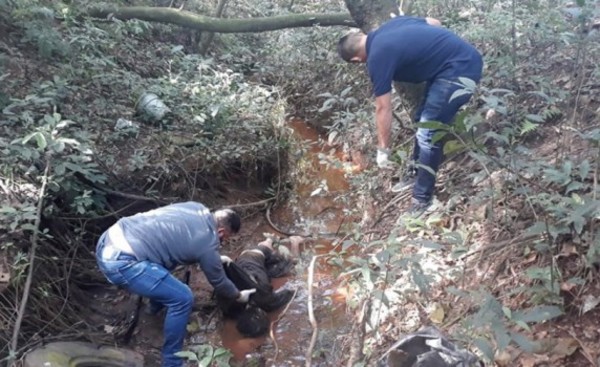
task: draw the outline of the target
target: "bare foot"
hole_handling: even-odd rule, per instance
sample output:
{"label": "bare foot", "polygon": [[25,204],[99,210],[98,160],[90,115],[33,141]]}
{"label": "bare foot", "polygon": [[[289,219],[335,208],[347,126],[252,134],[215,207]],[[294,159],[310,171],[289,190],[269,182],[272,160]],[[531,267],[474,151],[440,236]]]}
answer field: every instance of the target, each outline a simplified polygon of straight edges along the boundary
{"label": "bare foot", "polygon": [[290,249],[292,253],[295,257],[299,257],[301,252],[300,245],[304,243],[305,239],[304,237],[298,236],[292,236],[287,239],[290,241]]}

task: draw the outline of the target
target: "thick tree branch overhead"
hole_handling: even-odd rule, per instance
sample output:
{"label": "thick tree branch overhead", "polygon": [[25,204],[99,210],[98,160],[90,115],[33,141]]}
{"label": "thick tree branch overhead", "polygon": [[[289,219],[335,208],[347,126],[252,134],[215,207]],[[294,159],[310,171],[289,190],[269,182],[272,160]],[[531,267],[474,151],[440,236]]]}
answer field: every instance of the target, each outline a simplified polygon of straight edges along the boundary
{"label": "thick tree branch overhead", "polygon": [[229,33],[262,32],[288,28],[319,26],[336,26],[341,25],[356,26],[349,13],[292,14],[279,16],[243,19],[224,19],[204,16],[186,11],[181,11],[172,8],[156,7],[127,7],[105,6],[96,6],[88,9],[86,13],[91,17],[102,18],[112,17],[122,20],[134,19],[178,25],[187,28],[218,33]]}

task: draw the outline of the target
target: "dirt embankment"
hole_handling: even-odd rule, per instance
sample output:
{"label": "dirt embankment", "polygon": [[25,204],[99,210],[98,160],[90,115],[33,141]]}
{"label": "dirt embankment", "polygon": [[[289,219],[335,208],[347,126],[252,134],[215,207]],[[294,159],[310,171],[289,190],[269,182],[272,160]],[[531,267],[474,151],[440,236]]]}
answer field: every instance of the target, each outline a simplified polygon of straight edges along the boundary
{"label": "dirt embankment", "polygon": [[[333,335],[338,328],[339,299],[354,307],[346,314],[357,333],[340,340],[329,334],[325,341],[332,355],[321,353],[319,363],[336,363],[349,357],[342,352],[351,340],[380,354],[402,334],[432,323],[481,348],[505,349],[494,357],[499,366],[596,366],[597,322],[600,291],[596,275],[597,245],[598,139],[595,134],[600,103],[596,93],[598,47],[589,43],[588,55],[572,63],[578,47],[526,48],[529,61],[550,78],[545,82],[535,81],[525,64],[513,75],[521,87],[508,97],[501,97],[496,116],[485,121],[493,88],[506,88],[506,71],[489,65],[481,96],[486,97],[471,105],[471,115],[484,121],[487,140],[450,156],[437,181],[440,204],[433,215],[413,223],[400,219],[411,193],[393,194],[389,191],[392,176],[369,169],[367,158],[360,162],[362,171],[343,166],[350,160],[330,152],[332,147],[314,140],[286,157],[280,148],[284,104],[272,103],[269,87],[246,85],[243,78],[216,65],[185,55],[175,44],[154,41],[153,33],[124,25],[96,29],[94,24],[52,25],[66,42],[89,53],[62,50],[63,43],[51,43],[49,59],[32,46],[45,40],[24,28],[8,21],[0,22],[2,108],[18,103],[2,116],[4,166],[11,168],[2,178],[3,207],[17,208],[1,218],[14,231],[2,231],[3,241],[0,278],[12,264],[11,279],[23,279],[31,228],[43,164],[39,146],[10,143],[44,126],[44,115],[60,112],[60,121],[69,120],[66,138],[83,141],[84,149],[68,148],[53,156],[55,170],[42,226],[50,229],[38,254],[39,260],[18,352],[51,338],[82,338],[109,343],[127,327],[128,297],[120,291],[109,289],[96,270],[91,253],[95,236],[120,216],[184,198],[202,201],[212,207],[236,203],[262,203],[240,207],[246,225],[240,242],[225,249],[232,253],[262,237],[262,232],[277,232],[264,216],[266,206],[276,202],[269,219],[286,232],[337,234],[333,247],[314,247],[333,267],[321,264],[319,318]],[[149,125],[136,119],[134,94],[153,86],[177,113],[168,126]],[[2,288],[2,340],[9,346],[11,326],[23,288],[13,285]],[[142,318],[137,347],[152,358],[158,356],[160,323]],[[345,147],[351,156],[357,156],[370,136],[350,126]],[[309,340],[311,328],[282,320],[283,335],[297,329]],[[223,107],[202,90],[208,88],[222,101],[234,94],[240,103]],[[139,124],[136,131],[114,131],[119,117]],[[85,307],[94,296],[111,306],[111,313]],[[288,316],[297,315],[296,322],[304,321],[306,306],[300,301]],[[240,113],[236,109],[258,96],[261,107]],[[197,68],[219,75],[220,80],[195,79]],[[298,345],[279,345],[291,354],[303,357]],[[314,162],[323,175],[316,178],[305,173]],[[193,332],[189,343],[204,343],[202,331]],[[300,281],[306,274],[307,258],[297,270]],[[411,137],[412,130],[398,130],[399,137]],[[289,181],[279,172],[291,166]],[[298,190],[285,197],[287,183]],[[209,295],[209,290],[198,285],[198,294]],[[231,85],[240,85],[251,91],[245,94]],[[240,126],[234,134],[223,126]],[[53,137],[51,128],[43,138]]]}

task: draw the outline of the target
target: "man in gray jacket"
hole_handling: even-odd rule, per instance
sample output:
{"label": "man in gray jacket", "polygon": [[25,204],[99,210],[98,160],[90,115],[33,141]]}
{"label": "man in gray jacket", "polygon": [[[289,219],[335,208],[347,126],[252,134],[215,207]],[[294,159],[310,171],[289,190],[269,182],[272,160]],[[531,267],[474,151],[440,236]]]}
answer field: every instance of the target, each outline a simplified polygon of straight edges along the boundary
{"label": "man in gray jacket", "polygon": [[169,273],[177,266],[198,263],[218,295],[244,303],[248,302],[249,297],[255,290],[238,290],[225,274],[222,263],[230,260],[226,256],[221,257],[218,251],[221,241],[238,232],[241,225],[240,216],[230,209],[218,210],[212,213],[202,204],[194,202],[185,202],[170,205],[121,219],[100,236],[96,251],[96,257],[99,268],[110,282],[142,296],[150,299],[150,309],[156,313],[163,307],[167,308],[164,324],[164,343],[162,351],[162,367],[181,367],[184,361],[174,354],[181,351],[186,332],[186,327],[192,308],[194,297],[189,287]]}

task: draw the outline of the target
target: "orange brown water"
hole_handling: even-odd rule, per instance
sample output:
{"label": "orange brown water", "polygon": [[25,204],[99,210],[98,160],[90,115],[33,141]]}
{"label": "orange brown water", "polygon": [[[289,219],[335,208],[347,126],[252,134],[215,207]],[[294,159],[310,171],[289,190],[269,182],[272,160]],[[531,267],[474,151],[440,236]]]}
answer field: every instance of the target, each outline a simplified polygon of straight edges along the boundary
{"label": "orange brown water", "polygon": [[[271,282],[275,289],[285,286],[298,289],[296,296],[287,309],[270,315],[274,340],[269,337],[247,338],[239,334],[233,321],[225,321],[220,334],[222,345],[232,351],[235,360],[243,361],[246,355],[258,350],[268,361],[267,366],[305,366],[304,356],[309,345],[312,331],[308,316],[307,301],[308,297],[306,279],[310,257],[309,253],[326,254],[333,249],[331,238],[321,238],[317,236],[305,247],[294,277],[275,279]],[[327,165],[320,164],[319,154],[331,160],[341,160],[341,153],[323,143],[319,137],[319,133],[300,120],[291,120],[288,125],[293,129],[295,137],[306,141],[309,147],[304,158],[312,164],[304,172],[308,179],[303,181],[296,189],[298,199],[292,207],[277,207],[271,213],[271,218],[288,231],[296,233],[338,233],[346,219],[341,204],[335,201],[335,196],[348,190],[349,186],[343,170]],[[341,330],[346,326],[345,311],[346,289],[341,287],[335,274],[336,270],[322,258],[317,263],[314,269],[313,298],[313,307],[320,331],[330,331],[335,337],[337,328]],[[257,237],[265,232],[277,233],[266,223],[256,228],[255,233]],[[320,195],[310,196],[322,181],[326,182],[328,191]]]}
{"label": "orange brown water", "polygon": [[[308,155],[312,162],[312,170],[307,173],[315,179],[314,183],[325,180],[330,192],[345,192],[350,188],[342,169],[320,164],[319,153],[329,155],[339,161],[343,161],[343,154],[338,150],[320,141],[320,137],[317,131],[301,120],[297,119],[289,120],[289,125],[293,130],[296,137],[308,142],[309,148]],[[313,189],[311,184],[302,184],[297,189],[297,194],[302,197],[310,194]],[[330,196],[328,199],[332,199]]]}

